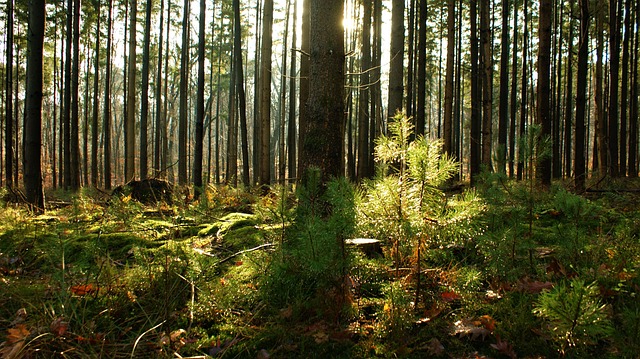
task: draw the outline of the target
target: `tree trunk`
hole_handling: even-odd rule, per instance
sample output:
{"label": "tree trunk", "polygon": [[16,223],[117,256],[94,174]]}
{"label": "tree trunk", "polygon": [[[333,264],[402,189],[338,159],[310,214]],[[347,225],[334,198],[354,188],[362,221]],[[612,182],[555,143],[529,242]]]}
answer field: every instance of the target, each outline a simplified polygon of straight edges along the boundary
{"label": "tree trunk", "polygon": [[234,11],[235,17],[234,24],[235,28],[234,33],[234,54],[236,81],[235,79],[236,90],[238,101],[238,107],[240,123],[243,170],[242,177],[244,186],[247,187],[250,185],[249,167],[248,144],[247,120],[246,111],[246,97],[244,87],[243,65],[242,54],[240,11],[239,0],[234,0]]}
{"label": "tree trunk", "polygon": [[390,51],[390,58],[388,106],[387,118],[393,117],[397,111],[402,111],[403,89],[404,34],[405,30],[404,22],[405,0],[392,0],[391,28]]}
{"label": "tree trunk", "polygon": [[549,149],[545,147],[545,143],[551,136],[550,86],[550,64],[551,42],[551,20],[553,9],[551,0],[541,0],[540,5],[539,36],[538,69],[537,106],[537,123],[540,127],[540,134],[537,140],[536,152],[537,162],[536,177],[543,187],[548,188],[551,182],[551,156],[547,153]]}
{"label": "tree trunk", "polygon": [[603,53],[604,41],[603,36],[604,11],[601,9],[596,9],[596,55],[595,86],[595,96],[597,119],[597,154],[598,152],[597,160],[599,171],[601,176],[606,175],[608,170],[608,156],[607,133],[607,120],[605,116],[605,105],[603,97],[603,81],[604,77],[603,66]]}
{"label": "tree trunk", "polygon": [[160,0],[160,7],[159,35],[158,46],[158,55],[155,92],[156,100],[155,126],[154,137],[154,149],[153,172],[155,177],[159,176],[161,171],[162,145],[163,141],[162,136],[162,129],[165,125],[163,122],[163,117],[165,110],[163,107],[162,85],[163,87],[163,73],[162,69],[163,63],[163,54],[164,16],[164,0]]}
{"label": "tree trunk", "polygon": [[303,164],[302,162],[304,138],[307,128],[307,124],[309,120],[308,108],[309,88],[310,58],[310,12],[311,0],[303,0],[302,24],[301,31],[301,50],[299,94],[299,111],[298,142],[299,148],[298,171],[298,176],[303,175],[302,168]]}
{"label": "tree trunk", "polygon": [[566,88],[565,109],[566,108],[564,126],[564,158],[563,177],[570,177],[572,168],[571,164],[572,156],[571,152],[573,105],[573,58],[574,26],[575,2],[574,0],[570,0],[570,19],[569,28],[568,51]]}
{"label": "tree trunk", "polygon": [[586,104],[587,100],[586,95],[589,51],[588,47],[589,41],[589,26],[590,16],[588,6],[590,0],[580,0],[580,8],[581,12],[578,57],[576,107],[575,132],[574,153],[574,183],[577,192],[582,192],[585,187],[586,174],[585,145],[585,126]]}
{"label": "tree trunk", "polygon": [[91,128],[92,132],[91,147],[91,186],[98,187],[98,150],[99,116],[99,75],[100,67],[99,69],[100,61],[100,35],[101,31],[100,22],[100,3],[98,0],[95,5],[97,14],[96,31],[95,55],[94,64],[93,93],[92,124]]}
{"label": "tree trunk", "polygon": [[632,93],[631,98],[631,107],[629,125],[629,145],[628,168],[629,177],[636,178],[638,175],[638,165],[637,161],[638,147],[638,129],[639,107],[640,83],[638,77],[638,65],[640,61],[640,3],[636,2],[635,14],[636,22],[636,26],[634,58],[632,69],[632,81],[631,89]]}
{"label": "tree trunk", "polygon": [[427,7],[426,0],[419,0],[419,13],[418,36],[418,45],[417,50],[418,54],[417,71],[417,97],[415,113],[415,135],[425,135],[425,130],[426,120],[425,116],[426,106],[426,41],[427,21]]}
{"label": "tree trunk", "polygon": [[514,163],[515,159],[516,128],[517,106],[517,81],[518,61],[517,56],[518,34],[518,6],[517,2],[514,2],[514,6],[513,15],[514,19],[513,32],[513,47],[512,64],[511,87],[510,121],[509,132],[509,177],[514,179],[515,173]]}
{"label": "tree trunk", "polygon": [[410,0],[409,15],[408,44],[408,59],[407,78],[406,82],[407,86],[407,96],[405,101],[406,115],[411,118],[414,114],[414,86],[415,82],[414,79],[415,57],[415,10],[416,0]]}
{"label": "tree trunk", "polygon": [[492,167],[492,113],[493,91],[493,81],[492,38],[490,24],[490,11],[491,5],[490,0],[480,0],[481,19],[481,27],[480,31],[481,35],[482,51],[481,62],[482,106],[483,110],[482,117],[482,164],[490,171]]}
{"label": "tree trunk", "polygon": [[25,111],[24,131],[26,142],[24,146],[24,182],[26,198],[36,212],[44,212],[44,198],[42,186],[41,161],[41,133],[43,86],[43,47],[45,20],[45,0],[31,0],[29,4],[29,27],[27,39],[28,53],[27,59]]}
{"label": "tree trunk", "polygon": [[453,155],[452,140],[453,108],[454,74],[455,38],[455,19],[456,15],[455,10],[455,0],[447,0],[447,54],[445,76],[445,92],[444,99],[445,103],[444,108],[444,121],[443,125],[444,133],[444,152],[449,155]]}
{"label": "tree trunk", "polygon": [[6,187],[10,189],[13,185],[13,134],[13,103],[12,99],[13,79],[13,57],[14,17],[14,0],[7,0],[7,27],[5,75],[5,183]]}
{"label": "tree trunk", "polygon": [[509,0],[502,0],[502,21],[501,40],[502,44],[501,49],[500,78],[500,94],[499,113],[498,146],[497,155],[498,153],[498,172],[506,174],[507,136],[508,132],[509,114],[509,62],[510,51],[509,26]]}
{"label": "tree trunk", "polygon": [[291,180],[295,179],[297,175],[296,168],[297,170],[296,121],[296,87],[297,65],[297,58],[295,48],[297,45],[297,19],[298,15],[297,6],[297,1],[293,0],[292,4],[293,8],[293,24],[292,28],[294,29],[292,37],[291,54],[291,62],[289,78],[289,114],[287,134],[288,174],[288,178]]}
{"label": "tree trunk", "polygon": [[71,104],[70,147],[70,176],[70,186],[72,190],[76,190],[80,188],[80,176],[79,131],[79,74],[80,70],[79,65],[79,48],[80,28],[79,24],[80,16],[80,0],[73,0],[73,52],[71,80]]}
{"label": "tree trunk", "polygon": [[370,84],[369,77],[371,66],[371,47],[370,43],[371,39],[371,21],[372,3],[366,0],[363,4],[362,47],[362,51],[360,64],[359,91],[358,125],[357,178],[361,180],[370,176],[369,163],[369,127],[370,121],[369,104]]}
{"label": "tree trunk", "polygon": [[470,180],[472,185],[474,185],[480,172],[481,152],[481,135],[480,88],[479,84],[478,53],[477,18],[477,0],[471,0],[470,5],[470,15],[471,47],[470,51],[471,67],[471,121],[470,144]]}
{"label": "tree trunk", "polygon": [[343,139],[344,127],[343,123],[344,99],[344,34],[342,23],[344,2],[340,0],[326,0],[322,1],[312,1],[310,5],[310,62],[309,85],[309,121],[305,129],[301,158],[302,164],[302,174],[306,174],[310,167],[315,167],[319,169],[322,175],[323,183],[331,177],[339,177],[344,175],[343,162]]}
{"label": "tree trunk", "polygon": [[104,185],[107,190],[111,188],[111,72],[112,38],[111,34],[112,24],[112,0],[109,0],[108,5],[107,41],[107,50],[106,60],[104,100],[103,125],[104,137],[103,144],[104,160],[103,158],[104,172]]}
{"label": "tree trunk", "polygon": [[197,90],[196,107],[195,142],[193,172],[194,194],[195,199],[198,199],[203,192],[202,166],[203,164],[203,140],[205,108],[204,97],[205,74],[204,70],[205,60],[205,30],[206,0],[200,0],[199,29],[198,58]]}
{"label": "tree trunk", "polygon": [[142,78],[141,101],[140,124],[140,156],[139,160],[140,172],[140,179],[146,179],[148,176],[148,127],[149,105],[149,67],[150,35],[152,4],[152,0],[146,0],[145,21],[144,37],[143,41]]}
{"label": "tree trunk", "polygon": [[609,163],[609,172],[612,177],[619,177],[619,156],[618,152],[619,146],[619,114],[618,110],[620,105],[618,101],[619,87],[620,37],[620,22],[619,17],[622,0],[610,0],[609,3],[609,56],[610,60],[609,71],[609,94],[608,131],[609,139],[608,143]]}
{"label": "tree trunk", "polygon": [[261,61],[260,84],[260,139],[259,168],[259,185],[266,186],[270,184],[271,178],[270,144],[271,124],[271,92],[272,38],[273,16],[273,0],[265,0],[263,11],[262,30]]}
{"label": "tree trunk", "polygon": [[623,178],[627,172],[627,144],[628,100],[629,78],[630,47],[631,24],[631,0],[626,0],[625,5],[624,32],[622,63],[622,77],[621,81],[622,89],[620,100],[620,160],[619,173]]}
{"label": "tree trunk", "polygon": [[520,144],[518,147],[518,153],[517,180],[521,180],[524,179],[524,167],[526,156],[526,146],[525,141],[527,118],[528,87],[527,70],[528,63],[527,62],[529,29],[528,31],[528,0],[524,0],[524,21],[522,55],[522,82],[521,87],[522,95],[521,102],[520,121],[519,132]]}
{"label": "tree trunk", "polygon": [[185,0],[183,4],[182,40],[181,49],[180,86],[179,122],[178,137],[178,184],[183,185],[187,185],[187,141],[188,93],[189,71],[189,26],[190,4],[190,0]]}

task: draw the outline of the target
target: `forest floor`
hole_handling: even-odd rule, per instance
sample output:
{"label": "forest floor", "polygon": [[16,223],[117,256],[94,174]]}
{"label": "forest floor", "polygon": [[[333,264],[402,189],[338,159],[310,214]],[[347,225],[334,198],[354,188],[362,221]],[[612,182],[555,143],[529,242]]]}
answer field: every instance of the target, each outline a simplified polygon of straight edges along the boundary
{"label": "forest floor", "polygon": [[[618,357],[637,358],[640,351],[640,193],[619,191],[640,188],[640,182],[628,180],[598,183],[599,193],[573,194],[557,182],[549,192],[490,176],[473,193],[477,211],[465,217],[464,232],[445,240],[444,228],[412,233],[414,238],[381,237],[381,248],[363,254],[358,248],[343,245],[342,238],[322,235],[331,227],[353,225],[352,236],[369,236],[376,231],[358,228],[362,223],[332,221],[334,217],[301,223],[301,194],[278,188],[263,196],[243,190],[210,186],[198,202],[175,197],[172,204],[143,205],[126,194],[110,198],[89,189],[72,196],[61,192],[49,193],[49,206],[44,214],[32,215],[24,206],[2,202],[0,213],[0,358],[163,358],[361,358],[376,357],[493,358]],[[308,246],[289,245],[293,238],[302,238]],[[448,199],[458,196],[444,191]]]}

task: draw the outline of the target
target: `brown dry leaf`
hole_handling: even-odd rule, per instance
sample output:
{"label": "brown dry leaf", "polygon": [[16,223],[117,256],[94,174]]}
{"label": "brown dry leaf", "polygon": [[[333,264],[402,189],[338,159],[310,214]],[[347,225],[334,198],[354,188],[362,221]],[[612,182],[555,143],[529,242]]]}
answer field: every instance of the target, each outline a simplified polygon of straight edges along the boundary
{"label": "brown dry leaf", "polygon": [[15,344],[15,343],[23,341],[26,337],[30,335],[30,331],[27,329],[25,324],[18,324],[14,328],[10,328],[6,331],[8,332],[7,339],[7,343],[10,344]]}
{"label": "brown dry leaf", "polygon": [[488,330],[491,332],[493,332],[495,330],[496,324],[495,320],[490,316],[488,315],[484,315],[480,317],[480,321],[483,326]]}
{"label": "brown dry leaf", "polygon": [[64,317],[60,317],[56,319],[50,324],[50,329],[54,336],[59,337],[63,336],[67,331],[69,322],[64,321]]}
{"label": "brown dry leaf", "polygon": [[451,302],[462,298],[460,295],[452,291],[448,291],[441,294],[442,299],[446,302]]}
{"label": "brown dry leaf", "polygon": [[468,319],[464,319],[458,321],[454,323],[454,327],[451,335],[459,335],[461,339],[468,336],[472,340],[476,340],[480,338],[484,340],[486,336],[492,334],[487,328],[483,327],[481,322]]}
{"label": "brown dry leaf", "polygon": [[85,285],[75,285],[70,288],[70,291],[75,295],[80,296],[84,296],[88,294],[90,294],[98,290],[91,284],[87,284]]}
{"label": "brown dry leaf", "polygon": [[496,335],[497,339],[497,343],[495,344],[491,344],[490,346],[495,349],[499,351],[499,353],[500,353],[513,359],[517,358],[517,355],[514,350],[512,346],[512,345],[505,341],[502,341],[499,335]]}

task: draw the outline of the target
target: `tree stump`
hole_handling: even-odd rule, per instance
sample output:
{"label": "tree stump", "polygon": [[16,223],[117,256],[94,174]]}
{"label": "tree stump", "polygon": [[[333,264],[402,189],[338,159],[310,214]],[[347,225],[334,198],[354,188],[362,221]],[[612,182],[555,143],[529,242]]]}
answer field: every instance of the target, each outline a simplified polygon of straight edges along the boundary
{"label": "tree stump", "polygon": [[172,204],[173,187],[169,182],[162,180],[151,178],[153,179],[133,180],[122,186],[117,187],[112,191],[112,196],[117,196],[130,195],[132,199],[144,204],[154,204],[159,202],[163,202],[168,204]]}
{"label": "tree stump", "polygon": [[368,238],[354,238],[345,240],[345,244],[355,247],[361,251],[369,258],[379,257],[383,255],[381,244],[380,240]]}

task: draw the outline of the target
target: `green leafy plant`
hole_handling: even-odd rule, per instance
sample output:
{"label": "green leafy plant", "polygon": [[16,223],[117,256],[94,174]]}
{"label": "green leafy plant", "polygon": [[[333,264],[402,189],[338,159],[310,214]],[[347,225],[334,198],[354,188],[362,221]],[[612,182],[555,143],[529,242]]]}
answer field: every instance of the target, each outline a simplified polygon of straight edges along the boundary
{"label": "green leafy plant", "polygon": [[538,299],[533,310],[536,315],[547,320],[549,324],[548,328],[553,339],[557,344],[562,355],[572,352],[579,352],[589,345],[595,344],[598,340],[612,334],[613,330],[610,319],[608,318],[607,305],[602,303],[599,298],[599,290],[596,283],[586,284],[582,279],[574,279],[568,283],[561,283],[555,286],[552,290],[543,292]]}

